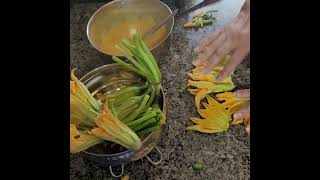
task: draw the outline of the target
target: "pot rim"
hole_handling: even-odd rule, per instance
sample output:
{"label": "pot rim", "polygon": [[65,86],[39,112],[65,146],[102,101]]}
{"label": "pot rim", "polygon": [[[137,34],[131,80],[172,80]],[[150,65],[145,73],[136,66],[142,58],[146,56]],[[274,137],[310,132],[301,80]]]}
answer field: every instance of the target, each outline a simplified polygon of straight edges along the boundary
{"label": "pot rim", "polygon": [[[114,0],[112,1],[107,3],[95,11],[93,15],[90,18],[87,24],[86,31],[87,37],[91,45],[97,50],[101,53],[106,55],[113,56],[115,56],[114,55],[106,53],[101,50],[95,45],[90,37],[90,30],[89,32],[92,22],[92,21],[96,15],[98,13],[104,9],[104,8],[113,4],[114,3],[120,2],[122,0]],[[156,48],[162,44],[169,36],[171,33],[172,32],[175,21],[175,17],[173,15],[172,20],[172,24],[170,29],[166,36],[155,46],[149,49],[152,50]],[[161,1],[160,2],[163,6],[168,9],[171,14],[172,12],[172,11],[169,6]]]}

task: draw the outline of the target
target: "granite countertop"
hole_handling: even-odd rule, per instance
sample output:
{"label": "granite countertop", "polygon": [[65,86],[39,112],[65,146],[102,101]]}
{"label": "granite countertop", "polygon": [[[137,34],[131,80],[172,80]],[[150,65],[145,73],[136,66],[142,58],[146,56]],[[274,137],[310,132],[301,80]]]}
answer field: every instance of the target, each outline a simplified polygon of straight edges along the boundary
{"label": "granite countertop", "polygon": [[[182,25],[192,17],[188,14],[175,18],[175,24],[172,32],[165,43],[161,46],[161,51],[155,54],[162,73],[162,84],[168,99],[168,105],[167,124],[158,146],[163,155],[163,162],[156,166],[149,163],[145,158],[143,162],[139,160],[125,165],[125,170],[124,174],[129,175],[130,179],[205,179],[250,179],[250,141],[242,125],[231,126],[227,132],[214,134],[204,134],[185,130],[186,127],[192,124],[188,117],[197,115],[194,104],[194,100],[193,96],[186,92],[183,93],[179,92],[179,88],[186,86],[188,77],[186,76],[186,72],[192,69],[191,61],[195,59],[196,55],[192,50],[200,40],[215,30],[220,28],[237,15],[244,1],[222,0],[203,9],[217,9],[220,11],[216,14],[217,22],[198,31],[184,29]],[[71,51],[70,62],[71,68],[77,68],[77,76],[80,77],[93,69],[105,64],[98,52],[91,46],[86,36],[86,26],[90,17],[103,3],[85,2],[87,3],[74,3],[71,9],[70,16],[70,47]],[[83,159],[80,154],[70,155],[70,179],[112,179],[108,167],[100,167],[90,163]],[[250,57],[247,57],[245,61],[240,65],[234,73],[233,78],[236,85],[236,89],[250,88]],[[205,165],[205,169],[199,171],[193,170],[192,165],[195,163],[200,163]],[[175,7],[171,0],[166,2],[173,10]],[[157,154],[151,152],[150,157],[157,159]]]}

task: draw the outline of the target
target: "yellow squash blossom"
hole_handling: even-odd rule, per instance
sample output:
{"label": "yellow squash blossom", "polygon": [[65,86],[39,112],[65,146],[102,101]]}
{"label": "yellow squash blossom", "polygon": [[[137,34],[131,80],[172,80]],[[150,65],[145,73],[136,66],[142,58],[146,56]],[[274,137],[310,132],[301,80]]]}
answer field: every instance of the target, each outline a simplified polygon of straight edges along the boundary
{"label": "yellow squash blossom", "polygon": [[[70,143],[71,153],[75,153],[84,150],[105,140],[117,143],[129,149],[138,150],[141,146],[141,142],[139,137],[126,125],[122,122],[113,114],[109,108],[108,99],[104,103],[103,111],[100,110],[100,104],[94,98],[83,83],[78,80],[74,73],[73,69],[71,75],[70,88],[70,133],[70,137],[71,145]],[[76,128],[83,129],[85,131],[80,131]]]}
{"label": "yellow squash blossom", "polygon": [[102,139],[95,136],[91,135],[86,132],[82,131],[80,131],[77,129],[75,124],[70,124],[70,152],[72,153],[76,153],[86,149],[90,147],[100,143],[103,141]]}
{"label": "yellow squash blossom", "polygon": [[129,176],[127,175],[123,176],[122,175],[121,180],[129,180]]}
{"label": "yellow squash blossom", "polygon": [[231,56],[226,56],[222,62],[206,75],[202,75],[201,72],[203,71],[204,67],[198,67],[194,68],[191,72],[187,73],[188,75],[192,80],[189,80],[187,86],[189,87],[188,90],[191,94],[195,96],[195,100],[196,108],[199,109],[200,107],[200,101],[207,95],[211,93],[217,93],[224,92],[232,90],[235,86],[230,75],[222,81],[217,83],[216,79],[218,75],[223,69],[224,65],[229,61],[230,57]]}
{"label": "yellow squash blossom", "polygon": [[[221,82],[217,82],[216,79],[219,74],[223,69],[230,59],[228,54],[215,68],[205,75],[201,74],[204,69],[206,65],[204,63],[202,67],[197,67],[187,74],[191,78],[188,82],[187,86],[189,87],[188,90],[191,94],[195,96],[195,105],[197,109],[199,114],[205,119],[196,118],[192,117],[191,120],[198,125],[191,126],[186,129],[191,130],[195,130],[206,133],[210,133],[226,131],[228,129],[229,125],[244,123],[247,131],[250,132],[250,117],[248,113],[244,118],[237,120],[232,118],[232,114],[241,109],[249,105],[249,98],[238,98],[234,96],[232,92],[226,92],[232,90],[235,86],[230,75]],[[216,99],[221,102],[221,104],[208,95],[208,94],[212,93],[221,93],[216,95]],[[208,102],[202,102],[204,109],[200,109],[200,105],[201,101],[204,97],[207,97]],[[191,63],[195,66],[195,60]],[[233,120],[230,122],[228,121]]]}
{"label": "yellow squash blossom", "polygon": [[[235,96],[232,92],[224,92],[226,93],[221,93],[216,95],[216,99],[219,101],[221,101],[223,106],[227,109],[228,112],[232,114],[236,112],[237,111],[241,110],[241,109],[250,105],[250,98],[239,98]],[[239,124],[244,123],[245,126],[247,131],[250,132],[250,118],[249,114],[245,114],[247,115],[241,119],[232,119],[234,120],[230,123],[233,124]]]}
{"label": "yellow squash blossom", "polygon": [[221,101],[223,106],[231,113],[233,113],[243,108],[248,106],[250,102],[250,98],[239,98],[234,95],[233,92],[224,92],[226,93],[222,93],[216,94],[216,99],[219,101]]}
{"label": "yellow squash blossom", "polygon": [[194,88],[189,88],[188,90],[191,94],[195,95],[195,100],[196,108],[199,109],[200,107],[200,101],[207,95],[211,93],[216,93],[228,91],[234,88],[234,85],[231,79],[231,77],[228,77],[225,81],[217,83],[212,82],[208,81],[197,81],[189,80],[187,86],[190,87],[196,87]]}
{"label": "yellow squash blossom", "polygon": [[70,116],[71,122],[78,126],[87,127],[91,128],[91,127],[95,126],[95,122],[94,124],[95,118],[99,112],[99,103],[94,98],[83,83],[79,81],[77,77],[74,74],[75,69],[73,69],[71,73],[70,90]]}
{"label": "yellow squash blossom", "polygon": [[97,125],[100,129],[92,129],[91,133],[103,139],[117,143],[129,149],[137,150],[140,149],[140,148],[142,144],[140,138],[125,124],[116,117],[111,111],[113,111],[112,104],[110,106],[111,106],[109,110],[109,107],[108,101],[105,101],[104,107],[102,112],[97,116],[95,121]]}
{"label": "yellow squash blossom", "polygon": [[197,125],[193,125],[189,127],[187,127],[187,130],[192,130],[201,132],[206,133],[213,133],[222,132],[227,130],[229,126],[229,123],[228,123],[231,119],[231,114],[220,104],[213,98],[207,95],[206,98],[208,102],[209,103],[203,103],[203,104],[206,108],[202,109],[198,109],[198,112],[203,119],[199,118],[191,117],[191,120]]}

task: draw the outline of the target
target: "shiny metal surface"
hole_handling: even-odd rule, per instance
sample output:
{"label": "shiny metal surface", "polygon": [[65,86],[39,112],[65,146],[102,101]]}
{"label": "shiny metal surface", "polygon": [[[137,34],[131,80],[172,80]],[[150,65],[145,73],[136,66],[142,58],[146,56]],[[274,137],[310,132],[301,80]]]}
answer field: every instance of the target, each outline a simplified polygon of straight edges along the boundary
{"label": "shiny metal surface", "polygon": [[[93,70],[85,75],[80,79],[87,87],[90,92],[94,95],[97,93],[105,93],[123,88],[135,83],[143,82],[144,80],[139,76],[135,73],[130,71],[123,67],[117,64],[108,64]],[[147,155],[157,144],[160,138],[162,126],[160,130],[153,132],[142,140],[142,148],[137,152],[130,150],[114,154],[98,154],[93,152],[85,151],[82,153],[84,157],[97,163],[101,165],[112,165],[112,166],[125,164],[131,161],[137,160]],[[164,93],[161,87],[162,97],[162,110],[164,114],[162,121],[166,121],[166,103]]]}
{"label": "shiny metal surface", "polygon": [[169,14],[166,18],[161,21],[155,26],[145,33],[142,37],[142,39],[144,39],[149,36],[153,34],[152,33],[156,32],[158,30],[164,25],[165,25],[167,21],[173,17],[178,13],[178,9],[176,9],[172,12],[174,13]]}
{"label": "shiny metal surface", "polygon": [[[149,16],[155,19],[156,23],[160,21],[172,13],[171,9],[165,4],[163,2],[159,1],[160,6],[155,6],[149,5],[153,3],[146,3],[142,5],[139,2],[135,7],[133,2],[129,9],[128,5],[121,0],[114,0],[104,5],[95,12],[91,17],[87,25],[87,36],[92,46],[100,52],[106,55],[110,56],[114,55],[109,52],[105,52],[98,44],[99,39],[93,38],[92,29],[94,29],[93,26],[104,26],[103,29],[108,30],[114,23],[118,23],[122,21],[127,18],[139,17],[144,16]],[[152,50],[156,48],[166,40],[172,31],[174,23],[174,17],[171,17],[171,21],[169,19],[165,25],[168,30],[161,41],[153,47],[148,48]],[[129,2],[131,0],[126,0]]]}

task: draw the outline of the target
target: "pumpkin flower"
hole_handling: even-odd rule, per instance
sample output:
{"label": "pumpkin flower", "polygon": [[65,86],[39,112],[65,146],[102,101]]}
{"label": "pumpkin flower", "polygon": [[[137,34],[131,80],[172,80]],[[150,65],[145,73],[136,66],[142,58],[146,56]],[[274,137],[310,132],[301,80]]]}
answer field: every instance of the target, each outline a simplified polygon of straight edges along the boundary
{"label": "pumpkin flower", "polygon": [[94,99],[94,98],[83,83],[79,81],[77,77],[74,74],[75,69],[73,69],[71,73],[70,90],[70,115],[71,123],[73,123],[78,126],[87,127],[91,128],[91,127],[95,126],[95,118],[99,113],[100,110],[98,101]]}
{"label": "pumpkin flower", "polygon": [[221,102],[222,102],[222,104],[228,111],[228,112],[232,113],[232,114],[241,109],[248,106],[250,102],[250,98],[247,97],[243,98],[236,97],[233,93],[234,92],[224,92],[226,93],[222,93],[216,94],[216,99]]}
{"label": "pumpkin flower", "polygon": [[142,144],[140,138],[125,124],[116,117],[112,112],[114,112],[112,102],[109,109],[109,102],[105,101],[103,109],[103,111],[96,117],[95,122],[100,129],[94,129],[90,132],[97,136],[106,140],[114,142],[123,146],[129,149],[135,150],[139,150]]}
{"label": "pumpkin flower", "polygon": [[82,131],[80,131],[77,129],[75,124],[70,124],[70,152],[72,153],[76,153],[86,149],[90,147],[100,143],[103,141],[102,139],[95,136],[89,134],[89,133]]}
{"label": "pumpkin flower", "polygon": [[[236,97],[232,92],[224,92],[226,93],[221,93],[216,95],[216,99],[219,101],[221,101],[223,106],[226,108],[229,113],[233,114],[238,111],[250,105],[250,98],[247,97],[243,98]],[[250,117],[248,112],[243,118],[239,119],[233,119],[231,123],[232,125],[236,124],[240,124],[242,123],[245,125],[247,132],[250,132]]]}
{"label": "pumpkin flower", "polygon": [[129,180],[129,176],[127,175],[123,176],[122,175],[121,180]]}
{"label": "pumpkin flower", "polygon": [[203,103],[204,109],[198,109],[198,112],[203,119],[199,118],[191,117],[191,120],[197,125],[193,125],[186,128],[188,130],[192,130],[201,132],[206,133],[215,133],[220,132],[227,131],[229,124],[228,122],[231,120],[231,114],[220,104],[213,98],[212,97],[207,95],[206,98],[208,103]]}
{"label": "pumpkin flower", "polygon": [[[199,109],[200,107],[200,101],[207,95],[211,93],[217,93],[224,92],[232,90],[235,86],[230,75],[225,79],[222,81],[218,82],[216,79],[218,75],[223,69],[224,65],[229,61],[230,57],[230,56],[227,55],[221,62],[221,63],[212,69],[208,74],[204,75],[201,74],[202,70],[203,72],[204,67],[197,67],[187,74],[192,80],[189,80],[187,86],[190,87],[188,90],[191,94],[195,96],[195,100],[196,108]],[[193,61],[193,65],[194,63],[196,61]]]}
{"label": "pumpkin flower", "polygon": [[[90,130],[90,134],[94,135],[95,136],[103,139],[109,141],[119,144],[121,144],[121,140],[120,142],[117,138],[115,138],[110,134],[105,131],[101,128],[97,127],[98,128],[94,128]],[[125,148],[125,145],[121,145],[124,146]],[[128,148],[127,146],[126,148]]]}
{"label": "pumpkin flower", "polygon": [[[214,67],[211,71],[204,75],[201,73],[207,65],[205,61],[202,65],[195,68],[187,74],[192,80],[188,80],[187,86],[190,87],[187,89],[191,94],[195,96],[195,105],[199,113],[204,119],[197,118],[191,117],[192,121],[197,124],[186,128],[189,130],[195,130],[206,133],[212,133],[225,131],[229,128],[229,123],[232,125],[237,124],[244,123],[245,126],[248,133],[250,132],[250,115],[247,113],[244,118],[238,119],[232,119],[232,115],[236,112],[249,105],[250,98],[239,98],[234,96],[232,92],[226,92],[232,90],[235,86],[230,75],[222,81],[218,82],[216,79],[218,75],[223,69],[230,59],[228,54],[218,65]],[[216,98],[218,101],[216,101],[211,97],[207,95],[211,93],[221,93],[216,95]],[[204,109],[200,109],[201,101],[206,96],[208,102],[202,102]],[[196,60],[191,63],[195,65]],[[218,102],[220,100],[221,104]]]}
{"label": "pumpkin flower", "polygon": [[228,91],[234,88],[234,85],[231,79],[231,77],[230,77],[225,80],[225,81],[217,83],[212,82],[208,81],[198,81],[188,80],[188,82],[187,86],[190,87],[197,87],[195,88],[189,88],[188,90],[191,94],[195,95],[195,100],[196,108],[199,109],[200,107],[200,101],[207,95],[211,93],[217,93],[221,92]]}

